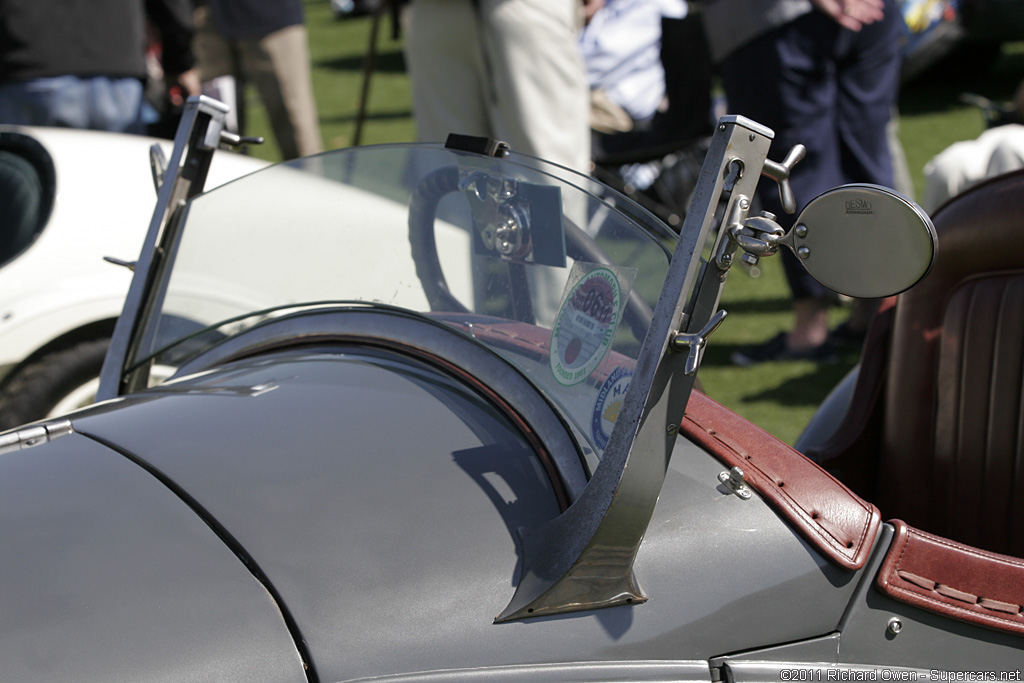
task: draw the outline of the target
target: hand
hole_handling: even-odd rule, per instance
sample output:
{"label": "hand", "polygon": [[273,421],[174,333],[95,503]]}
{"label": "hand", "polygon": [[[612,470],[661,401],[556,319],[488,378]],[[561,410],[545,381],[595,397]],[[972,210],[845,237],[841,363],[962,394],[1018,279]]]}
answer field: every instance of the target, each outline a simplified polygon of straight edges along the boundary
{"label": "hand", "polygon": [[201,83],[198,70],[194,68],[180,74],[176,78],[177,83],[184,92],[184,96],[198,95],[202,93]]}
{"label": "hand", "polygon": [[193,95],[200,95],[202,92],[202,86],[199,75],[198,69],[193,68],[175,76],[169,76],[166,84],[167,88],[166,90],[169,103],[174,107],[179,108],[183,106],[187,98]]}
{"label": "hand", "polygon": [[872,23],[883,18],[883,0],[812,0],[813,4],[832,18],[843,27],[853,31],[860,31],[864,25]]}
{"label": "hand", "polygon": [[589,23],[598,10],[604,6],[606,0],[583,0],[584,18],[585,23]]}

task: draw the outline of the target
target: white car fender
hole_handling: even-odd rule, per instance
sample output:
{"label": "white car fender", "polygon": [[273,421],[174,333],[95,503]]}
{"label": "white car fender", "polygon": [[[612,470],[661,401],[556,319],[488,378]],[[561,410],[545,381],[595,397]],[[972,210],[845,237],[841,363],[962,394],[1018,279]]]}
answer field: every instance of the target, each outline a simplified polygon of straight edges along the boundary
{"label": "white car fender", "polygon": [[[131,273],[126,272],[123,284],[97,277],[74,281],[75,286],[40,289],[25,297],[20,297],[14,305],[0,308],[0,368],[19,364],[29,356],[59,338],[97,322],[116,319],[121,312]],[[25,349],[32,349],[27,355]]]}
{"label": "white car fender", "polygon": [[[13,370],[63,336],[78,342],[97,337],[78,333],[85,327],[118,318],[133,275],[128,269],[103,261],[106,255],[129,263],[137,259],[153,214],[157,196],[150,167],[150,146],[160,144],[169,157],[172,145],[170,141],[138,136],[67,129],[0,126],[0,132],[25,135],[39,143],[50,157],[57,181],[50,217],[31,245],[0,268],[0,386]],[[267,162],[228,152],[215,154],[207,186],[217,186],[265,166]]]}

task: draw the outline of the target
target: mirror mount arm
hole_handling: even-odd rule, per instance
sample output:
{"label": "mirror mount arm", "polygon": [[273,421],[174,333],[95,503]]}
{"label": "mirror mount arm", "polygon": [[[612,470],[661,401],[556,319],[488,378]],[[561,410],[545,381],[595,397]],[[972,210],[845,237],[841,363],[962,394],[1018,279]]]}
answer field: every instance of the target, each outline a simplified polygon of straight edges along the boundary
{"label": "mirror mount arm", "polygon": [[735,251],[743,250],[742,260],[750,266],[755,266],[760,258],[775,255],[785,234],[784,229],[777,223],[773,214],[764,211],[759,215],[728,223],[724,230],[726,239],[721,240],[717,251],[715,261],[720,270],[725,271],[733,264]]}

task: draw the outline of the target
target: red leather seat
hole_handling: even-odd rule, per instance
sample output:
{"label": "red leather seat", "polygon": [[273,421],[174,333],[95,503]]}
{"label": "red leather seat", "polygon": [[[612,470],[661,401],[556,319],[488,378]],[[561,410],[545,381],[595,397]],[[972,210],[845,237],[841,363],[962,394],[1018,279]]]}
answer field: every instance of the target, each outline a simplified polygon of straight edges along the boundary
{"label": "red leather seat", "polygon": [[852,404],[838,431],[823,445],[806,452],[879,507],[885,519],[899,518],[920,529],[995,552],[1024,556],[1024,210],[1024,170],[994,178],[959,195],[938,210],[933,218],[940,242],[937,259],[926,279],[881,310],[866,342]]}

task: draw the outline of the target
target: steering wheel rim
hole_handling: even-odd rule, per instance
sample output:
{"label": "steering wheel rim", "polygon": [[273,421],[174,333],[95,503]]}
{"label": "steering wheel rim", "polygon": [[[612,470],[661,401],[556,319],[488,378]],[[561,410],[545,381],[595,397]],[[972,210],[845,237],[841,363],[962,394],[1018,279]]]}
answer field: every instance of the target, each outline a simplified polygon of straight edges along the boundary
{"label": "steering wheel rim", "polygon": [[[459,190],[459,171],[457,166],[448,166],[437,169],[426,175],[414,191],[410,200],[409,215],[409,239],[417,276],[421,282],[431,310],[464,313],[472,312],[450,292],[438,255],[434,229],[437,207],[444,197]],[[614,262],[583,230],[563,214],[567,255],[574,260],[614,266]],[[622,319],[629,325],[638,341],[643,339],[653,316],[653,310],[634,288],[628,293]],[[525,281],[520,273],[511,273],[511,277],[518,277]]]}

